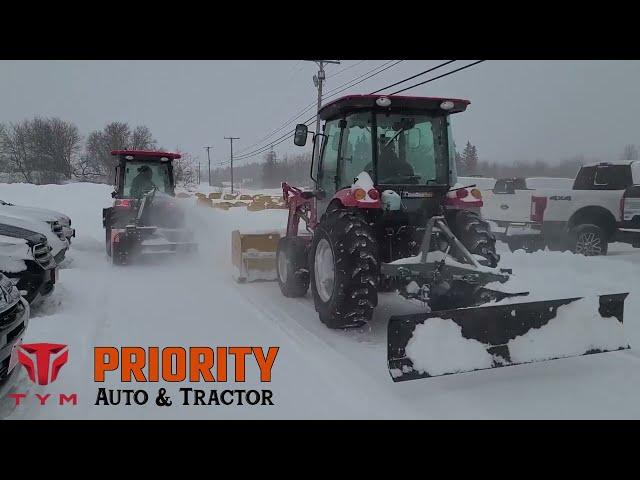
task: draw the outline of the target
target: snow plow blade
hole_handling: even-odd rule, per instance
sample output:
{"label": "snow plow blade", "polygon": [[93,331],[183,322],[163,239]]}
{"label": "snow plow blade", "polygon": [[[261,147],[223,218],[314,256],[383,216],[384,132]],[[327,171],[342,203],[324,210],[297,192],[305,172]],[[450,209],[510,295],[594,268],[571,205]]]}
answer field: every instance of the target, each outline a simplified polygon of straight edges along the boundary
{"label": "snow plow blade", "polygon": [[388,367],[394,382],[466,372],[569,357],[627,349],[623,328],[624,301],[628,293],[583,297],[435,311],[424,314],[391,316],[388,326]]}
{"label": "snow plow blade", "polygon": [[281,236],[280,232],[274,231],[243,233],[237,230],[232,232],[232,263],[235,268],[234,278],[238,283],[242,283],[255,281],[276,280],[276,254],[278,242]]}

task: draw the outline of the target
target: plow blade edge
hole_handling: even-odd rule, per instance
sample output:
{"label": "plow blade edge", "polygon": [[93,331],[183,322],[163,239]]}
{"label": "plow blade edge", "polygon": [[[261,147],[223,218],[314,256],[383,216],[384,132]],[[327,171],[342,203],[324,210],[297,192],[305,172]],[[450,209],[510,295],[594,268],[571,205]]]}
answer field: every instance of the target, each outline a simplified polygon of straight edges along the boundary
{"label": "plow blade edge", "polygon": [[630,347],[625,340],[622,326],[623,320],[624,301],[628,293],[584,297],[436,311],[430,313],[392,316],[388,325],[388,367],[394,382],[563,358],[625,349]]}

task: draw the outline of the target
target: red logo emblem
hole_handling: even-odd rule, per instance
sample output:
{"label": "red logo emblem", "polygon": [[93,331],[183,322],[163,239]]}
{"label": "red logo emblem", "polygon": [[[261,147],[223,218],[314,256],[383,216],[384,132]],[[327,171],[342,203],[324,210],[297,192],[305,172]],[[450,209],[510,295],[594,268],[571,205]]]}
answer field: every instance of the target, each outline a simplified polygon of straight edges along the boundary
{"label": "red logo emblem", "polygon": [[59,372],[68,359],[68,349],[67,345],[46,343],[35,343],[31,344],[21,344],[18,353],[18,360],[26,369],[31,381],[40,385],[46,385],[55,381]]}

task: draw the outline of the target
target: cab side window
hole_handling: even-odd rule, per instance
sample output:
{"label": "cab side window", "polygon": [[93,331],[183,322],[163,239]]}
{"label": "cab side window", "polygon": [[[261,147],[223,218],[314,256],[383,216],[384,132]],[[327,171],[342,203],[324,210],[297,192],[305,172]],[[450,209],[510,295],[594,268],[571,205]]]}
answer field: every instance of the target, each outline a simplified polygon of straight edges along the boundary
{"label": "cab side window", "polygon": [[322,166],[318,165],[318,182],[320,189],[332,194],[336,191],[336,184],[337,166],[340,136],[339,119],[326,121],[324,132],[325,137],[321,137],[324,142],[321,161]]}

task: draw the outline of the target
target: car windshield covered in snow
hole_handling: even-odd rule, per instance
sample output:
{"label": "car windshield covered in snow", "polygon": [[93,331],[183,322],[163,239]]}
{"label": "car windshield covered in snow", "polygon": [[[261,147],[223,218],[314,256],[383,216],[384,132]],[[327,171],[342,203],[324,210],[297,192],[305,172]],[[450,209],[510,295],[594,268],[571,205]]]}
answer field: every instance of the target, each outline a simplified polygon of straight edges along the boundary
{"label": "car windshield covered in snow", "polygon": [[126,164],[125,171],[124,196],[127,197],[139,198],[155,188],[162,193],[173,194],[168,169],[168,164],[159,162],[141,162],[131,161]]}

